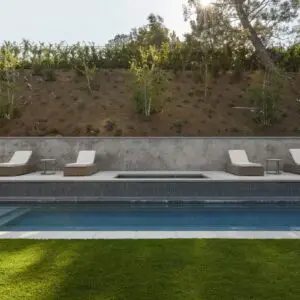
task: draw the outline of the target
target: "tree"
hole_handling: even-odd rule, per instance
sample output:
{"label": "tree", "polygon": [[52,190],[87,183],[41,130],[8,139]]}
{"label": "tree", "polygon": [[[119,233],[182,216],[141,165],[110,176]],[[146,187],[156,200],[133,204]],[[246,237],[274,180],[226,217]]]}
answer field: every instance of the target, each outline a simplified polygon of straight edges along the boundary
{"label": "tree", "polygon": [[249,1],[241,0],[234,0],[235,8],[240,21],[243,27],[247,32],[252,43],[264,66],[268,71],[278,73],[278,69],[267,52],[266,47],[264,43],[264,39],[259,37],[259,32],[254,28],[263,28],[265,33],[269,34],[269,38],[277,38],[291,32],[286,25],[290,23],[298,17],[298,12],[300,5],[299,0],[253,0]]}
{"label": "tree", "polygon": [[131,71],[135,77],[135,85],[134,98],[136,106],[138,112],[143,114],[146,117],[150,117],[151,114],[159,109],[161,104],[160,99],[165,82],[166,78],[166,75],[162,68],[164,62],[168,59],[169,51],[169,45],[166,43],[162,44],[160,49],[152,45],[145,47],[141,47],[139,48],[141,59],[139,60],[134,59],[131,63]]}
{"label": "tree", "polygon": [[[291,34],[290,26],[291,22],[297,20],[299,13],[300,4],[299,0],[215,0],[212,6],[209,10],[220,15],[222,19],[229,20],[229,23],[221,24],[221,26],[225,26],[230,30],[239,31],[243,30],[254,48],[262,64],[268,71],[278,73],[278,69],[272,60],[266,49],[269,42],[274,42],[275,38],[281,37],[285,34]],[[197,0],[188,0],[187,8],[194,8],[196,13],[196,20],[204,16],[203,11],[208,9],[201,5],[201,1]]]}
{"label": "tree", "polygon": [[130,35],[131,35],[131,39],[135,41],[139,46],[145,46],[152,45],[159,49],[162,45],[163,43],[168,42],[169,42],[169,30],[164,24],[164,20],[161,16],[152,14],[150,14],[147,19],[148,19],[148,24],[139,28],[137,28],[133,29]]}
{"label": "tree", "polygon": [[130,35],[124,34],[117,34],[114,38],[114,39],[108,41],[107,45],[105,46],[110,47],[118,47],[116,48],[122,47],[127,45],[131,42],[131,38]]}
{"label": "tree", "polygon": [[267,52],[266,48],[257,33],[249,18],[249,14],[246,13],[246,8],[243,6],[244,0],[234,0],[236,10],[241,23],[244,29],[248,32],[249,38],[251,41],[265,68],[273,73],[278,73],[277,67],[276,66]]}

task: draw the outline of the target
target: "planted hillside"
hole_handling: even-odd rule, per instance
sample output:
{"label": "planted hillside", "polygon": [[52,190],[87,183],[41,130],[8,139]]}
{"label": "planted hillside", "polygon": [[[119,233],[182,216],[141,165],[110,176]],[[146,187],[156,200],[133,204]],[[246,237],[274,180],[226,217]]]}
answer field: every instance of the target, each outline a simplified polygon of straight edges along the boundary
{"label": "planted hillside", "polygon": [[[119,34],[102,48],[91,43],[65,44],[36,43],[26,40],[19,42],[2,42],[0,49],[0,134],[4,136],[42,136],[46,135],[63,136],[89,135],[94,136],[192,136],[271,135],[298,135],[300,128],[298,124],[300,108],[299,78],[300,60],[300,48],[296,30],[290,31],[284,25],[297,20],[299,9],[297,5],[289,6],[290,2],[282,6],[275,6],[271,10],[263,5],[263,1],[258,1],[228,6],[226,1],[219,0],[213,5],[202,7],[200,1],[190,0],[184,8],[184,16],[191,25],[191,30],[182,40],[165,25],[162,17],[152,14],[148,18],[148,23],[125,34]],[[279,45],[277,35],[290,37],[287,44]],[[233,17],[240,22],[231,22]]]}

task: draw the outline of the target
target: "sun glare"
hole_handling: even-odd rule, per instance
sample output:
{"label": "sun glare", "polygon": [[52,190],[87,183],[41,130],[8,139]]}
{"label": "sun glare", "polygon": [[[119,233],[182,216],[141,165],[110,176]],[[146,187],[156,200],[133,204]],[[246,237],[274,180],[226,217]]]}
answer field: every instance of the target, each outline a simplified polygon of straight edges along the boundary
{"label": "sun glare", "polygon": [[211,5],[212,4],[212,0],[200,0],[200,5],[206,7]]}

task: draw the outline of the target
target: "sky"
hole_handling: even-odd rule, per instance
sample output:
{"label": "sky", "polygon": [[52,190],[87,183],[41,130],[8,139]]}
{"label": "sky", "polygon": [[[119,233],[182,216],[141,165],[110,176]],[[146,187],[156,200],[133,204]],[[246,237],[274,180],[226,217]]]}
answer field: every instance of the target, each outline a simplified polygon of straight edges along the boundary
{"label": "sky", "polygon": [[164,18],[166,26],[175,31],[180,36],[189,30],[189,24],[184,22],[182,6],[185,0],[80,0],[53,0],[49,1],[41,0],[0,0],[1,6],[0,31],[0,44],[3,40],[20,42],[23,38],[38,42],[38,41],[55,43],[56,42],[65,41],[70,44],[83,41],[90,42],[94,42],[98,45],[103,45],[117,34],[124,33],[129,33],[132,28],[141,26],[147,23],[147,16],[151,13],[159,14]]}

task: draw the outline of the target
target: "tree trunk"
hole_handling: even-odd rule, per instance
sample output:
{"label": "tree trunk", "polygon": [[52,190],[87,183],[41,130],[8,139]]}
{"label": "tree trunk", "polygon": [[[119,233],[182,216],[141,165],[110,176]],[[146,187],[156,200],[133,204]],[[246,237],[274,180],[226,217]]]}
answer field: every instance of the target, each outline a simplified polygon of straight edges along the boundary
{"label": "tree trunk", "polygon": [[289,76],[282,74],[273,61],[267,52],[265,47],[262,42],[258,36],[249,19],[243,7],[243,2],[246,0],[233,0],[235,5],[238,16],[242,24],[243,28],[249,32],[249,38],[257,52],[261,61],[265,68],[269,73],[277,75],[281,78],[288,82],[289,85],[294,94],[300,97],[300,94],[298,90],[295,86],[292,80]]}
{"label": "tree trunk", "polygon": [[249,32],[249,37],[260,58],[261,62],[264,66],[266,70],[272,73],[279,73],[279,71],[275,64],[272,60],[267,52],[265,47],[260,39],[257,34],[255,30],[251,24],[245,11],[243,7],[243,4],[244,0],[234,0],[234,2],[238,16],[242,24],[243,28]]}

